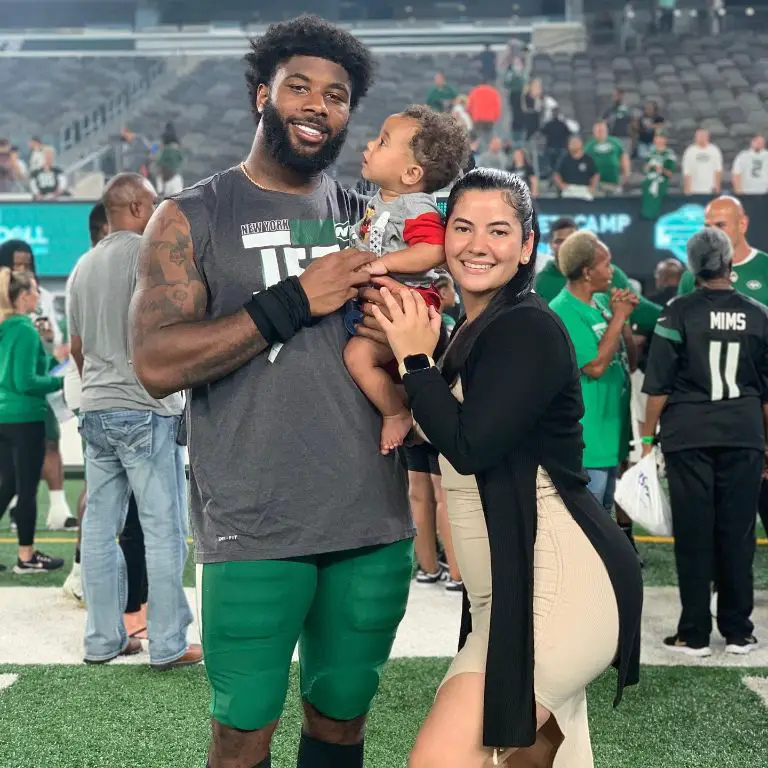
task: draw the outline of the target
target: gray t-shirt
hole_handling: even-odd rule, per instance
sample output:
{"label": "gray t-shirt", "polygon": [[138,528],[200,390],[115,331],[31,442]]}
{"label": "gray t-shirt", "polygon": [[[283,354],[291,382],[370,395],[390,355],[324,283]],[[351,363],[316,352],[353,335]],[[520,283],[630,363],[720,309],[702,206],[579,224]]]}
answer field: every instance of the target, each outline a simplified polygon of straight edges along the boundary
{"label": "gray t-shirt", "polygon": [[[350,377],[343,360],[346,335],[341,311],[303,329],[278,351],[263,353],[219,381],[190,391],[187,400],[187,436],[190,461],[191,513],[198,563],[297,557],[395,542],[415,535],[408,504],[404,471],[396,455],[379,455],[380,417]],[[173,198],[190,223],[197,267],[209,291],[208,317],[215,318],[236,313],[254,294],[304,270],[313,259],[345,247],[350,235],[350,222],[361,218],[364,201],[323,176],[316,192],[306,196],[261,190],[249,181],[239,168],[231,168],[182,192]]]}
{"label": "gray t-shirt", "polygon": [[[421,192],[401,195],[392,201],[384,201],[378,191],[375,196],[368,201],[364,214],[353,228],[352,244],[362,250],[368,250],[380,257],[388,253],[399,251],[420,243],[426,243],[444,245],[444,228],[441,215],[434,195]],[[438,275],[431,271],[426,273],[414,274],[391,274],[392,277],[406,284],[422,287],[429,286]]]}
{"label": "gray t-shirt", "polygon": [[128,315],[131,298],[135,288],[139,248],[142,237],[132,232],[121,231],[107,236],[79,260],[68,281],[68,328],[70,335],[81,337],[84,362],[82,382],[81,410],[85,412],[113,409],[128,409],[155,412],[163,416],[180,415],[184,407],[180,393],[158,401],[149,395],[138,380],[130,362],[128,335]]}

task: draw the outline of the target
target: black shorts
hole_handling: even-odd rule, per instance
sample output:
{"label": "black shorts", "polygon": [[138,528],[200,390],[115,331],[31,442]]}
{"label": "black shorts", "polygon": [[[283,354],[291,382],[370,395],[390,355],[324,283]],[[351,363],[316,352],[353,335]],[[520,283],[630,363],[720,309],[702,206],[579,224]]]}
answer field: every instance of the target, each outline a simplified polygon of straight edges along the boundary
{"label": "black shorts", "polygon": [[438,457],[439,453],[433,446],[427,443],[423,443],[415,446],[404,448],[407,467],[409,471],[419,472],[439,476],[441,475]]}

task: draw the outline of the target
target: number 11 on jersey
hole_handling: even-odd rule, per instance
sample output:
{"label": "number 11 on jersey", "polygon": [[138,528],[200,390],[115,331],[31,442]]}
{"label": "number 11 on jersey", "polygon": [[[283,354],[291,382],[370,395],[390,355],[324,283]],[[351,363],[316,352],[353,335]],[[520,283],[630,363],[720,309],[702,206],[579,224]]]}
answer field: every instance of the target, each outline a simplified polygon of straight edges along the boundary
{"label": "number 11 on jersey", "polygon": [[[711,382],[710,393],[712,402],[727,399],[734,399],[740,397],[740,391],[736,380],[739,360],[740,342],[729,342],[725,344],[721,341],[711,341],[709,347],[710,378]],[[724,345],[726,351],[724,365],[722,352]]]}

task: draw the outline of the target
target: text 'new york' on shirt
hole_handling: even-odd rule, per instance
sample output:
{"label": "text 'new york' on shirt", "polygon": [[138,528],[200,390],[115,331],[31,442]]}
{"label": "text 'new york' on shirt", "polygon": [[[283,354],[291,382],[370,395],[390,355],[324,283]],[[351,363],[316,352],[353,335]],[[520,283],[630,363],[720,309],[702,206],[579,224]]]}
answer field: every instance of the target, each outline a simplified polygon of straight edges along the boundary
{"label": "text 'new york' on shirt", "polygon": [[[301,330],[271,358],[264,352],[223,379],[189,393],[187,418],[191,492],[191,513],[198,563],[295,557],[395,542],[413,535],[403,471],[396,457],[379,455],[380,417],[348,375],[342,356],[347,337],[340,312]],[[292,275],[299,275],[313,260],[348,245],[351,226],[363,216],[365,201],[323,176],[315,192],[304,196],[264,190],[249,181],[238,167],[218,174],[180,193],[174,200],[190,223],[196,266],[209,291],[208,315],[213,318],[235,314],[253,295]]]}

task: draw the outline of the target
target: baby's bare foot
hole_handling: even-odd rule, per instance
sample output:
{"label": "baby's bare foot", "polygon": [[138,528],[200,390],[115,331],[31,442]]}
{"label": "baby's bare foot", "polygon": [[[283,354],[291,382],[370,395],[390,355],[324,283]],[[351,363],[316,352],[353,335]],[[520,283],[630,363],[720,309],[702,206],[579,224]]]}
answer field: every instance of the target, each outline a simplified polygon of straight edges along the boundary
{"label": "baby's bare foot", "polygon": [[405,438],[413,425],[413,419],[410,411],[405,411],[393,416],[383,416],[383,422],[380,443],[380,448],[382,455],[386,455],[398,447],[402,445]]}

